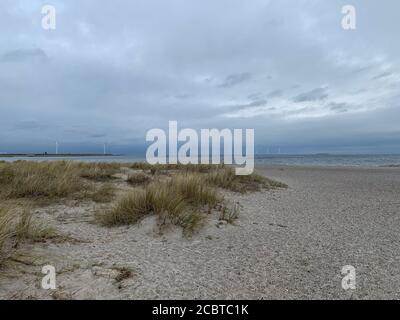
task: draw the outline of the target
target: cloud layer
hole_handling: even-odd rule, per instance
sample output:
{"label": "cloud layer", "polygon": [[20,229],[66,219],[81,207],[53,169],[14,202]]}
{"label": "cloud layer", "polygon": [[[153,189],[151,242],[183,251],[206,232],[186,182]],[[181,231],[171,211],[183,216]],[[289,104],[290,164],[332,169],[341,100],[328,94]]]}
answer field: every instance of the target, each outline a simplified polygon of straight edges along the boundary
{"label": "cloud layer", "polygon": [[98,2],[94,0],[51,1],[57,11],[57,29],[49,32],[41,28],[41,8],[47,1],[3,0],[0,5],[0,127],[0,151],[43,151],[56,140],[79,150],[92,150],[106,142],[118,149],[129,152],[144,144],[146,131],[156,127],[166,128],[169,120],[178,120],[180,127],[207,128],[254,128],[260,153],[268,147],[279,146],[288,152],[316,151],[377,152],[400,152],[400,98],[400,42],[396,40],[400,24],[397,15],[400,9],[399,1],[352,1],[357,9],[357,30],[345,31],[341,27],[343,1],[241,0],[200,1],[164,0]]}

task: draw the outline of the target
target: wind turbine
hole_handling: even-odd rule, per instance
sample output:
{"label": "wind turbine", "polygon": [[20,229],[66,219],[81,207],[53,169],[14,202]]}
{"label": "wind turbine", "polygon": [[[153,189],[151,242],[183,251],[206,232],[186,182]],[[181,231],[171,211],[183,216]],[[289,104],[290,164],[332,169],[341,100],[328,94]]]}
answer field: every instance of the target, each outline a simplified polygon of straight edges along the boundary
{"label": "wind turbine", "polygon": [[56,155],[58,155],[58,141],[56,141]]}

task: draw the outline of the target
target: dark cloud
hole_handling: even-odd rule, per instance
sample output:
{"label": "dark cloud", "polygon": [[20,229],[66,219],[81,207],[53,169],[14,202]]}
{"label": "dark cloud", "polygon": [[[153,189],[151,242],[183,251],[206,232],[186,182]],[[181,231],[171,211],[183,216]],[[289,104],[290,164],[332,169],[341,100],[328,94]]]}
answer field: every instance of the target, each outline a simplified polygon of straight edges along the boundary
{"label": "dark cloud", "polygon": [[293,98],[293,101],[295,102],[299,102],[318,101],[323,100],[327,98],[328,96],[327,92],[327,88],[316,88],[312,90],[307,92],[302,93]]}

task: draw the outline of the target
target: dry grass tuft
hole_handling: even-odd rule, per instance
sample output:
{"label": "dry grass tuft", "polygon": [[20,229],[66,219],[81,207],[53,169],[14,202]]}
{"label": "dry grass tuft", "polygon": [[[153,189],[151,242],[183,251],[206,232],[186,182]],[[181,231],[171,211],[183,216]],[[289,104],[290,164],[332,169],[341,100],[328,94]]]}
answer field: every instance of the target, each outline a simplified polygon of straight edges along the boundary
{"label": "dry grass tuft", "polygon": [[259,191],[264,188],[267,189],[286,188],[287,185],[264,177],[258,174],[254,173],[250,175],[244,176],[239,176],[235,174],[235,169],[230,167],[226,167],[215,170],[210,171],[207,175],[207,181],[211,184],[221,188],[236,192],[244,193],[249,192]]}
{"label": "dry grass tuft", "polygon": [[27,207],[29,208],[24,208],[20,215],[19,220],[16,225],[15,231],[15,235],[18,241],[25,240],[30,240],[36,242],[44,242],[47,240],[59,238],[58,234],[54,228],[42,225],[37,223],[33,223],[32,220],[33,214],[31,208]]}
{"label": "dry grass tuft", "polygon": [[85,196],[85,198],[89,198],[95,202],[98,203],[105,203],[112,202],[112,201],[115,197],[116,189],[114,185],[110,183],[105,183],[98,186],[97,185],[93,186],[94,190],[92,192],[88,192]]}
{"label": "dry grass tuft", "polygon": [[9,208],[5,207],[0,207],[0,266],[6,257],[6,253],[4,248],[6,244],[6,242],[10,240],[14,235],[15,233],[13,229],[13,217],[14,219],[13,213]]}
{"label": "dry grass tuft", "polygon": [[152,214],[156,214],[161,222],[161,227],[171,223],[182,227],[186,233],[191,233],[200,225],[204,217],[204,213],[200,209],[206,206],[213,207],[222,200],[215,189],[208,185],[204,178],[197,174],[184,173],[184,174],[174,176],[170,179],[149,184],[145,189],[136,189],[119,201],[116,206],[109,211],[98,215],[98,221],[105,226],[111,226],[137,223],[144,217]]}
{"label": "dry grass tuft", "polygon": [[229,224],[234,224],[237,219],[239,218],[240,208],[239,204],[236,203],[232,208],[230,208],[226,205],[223,205],[220,209],[220,214],[219,219],[220,221],[224,221]]}
{"label": "dry grass tuft", "polygon": [[0,264],[9,256],[12,250],[16,248],[19,242],[23,240],[30,240],[36,242],[42,242],[49,239],[57,238],[58,235],[53,228],[45,227],[40,224],[32,222],[32,209],[28,206],[16,206],[8,205],[0,208]]}
{"label": "dry grass tuft", "polygon": [[[153,214],[158,216],[161,227],[171,224],[181,226],[186,234],[190,234],[200,227],[204,220],[206,210],[209,214],[213,208],[219,207],[220,219],[232,224],[238,219],[239,208],[236,204],[232,209],[223,203],[223,197],[217,192],[216,187],[222,188],[237,192],[258,191],[264,188],[268,189],[286,187],[284,185],[256,174],[248,176],[236,176],[233,168],[227,167],[203,167],[181,166],[158,166],[156,170],[179,170],[170,177],[165,177],[163,180],[159,179],[147,185],[148,176],[144,174],[132,177],[132,184],[146,184],[144,189],[136,189],[124,197],[110,210],[99,215],[98,219],[102,225],[111,226],[136,223],[146,216]],[[133,164],[135,169],[148,169],[145,165]]]}
{"label": "dry grass tuft", "polygon": [[140,173],[131,174],[128,176],[127,181],[129,184],[134,186],[139,185],[143,185],[148,184],[151,180],[151,178],[147,175],[145,173],[139,172]]}
{"label": "dry grass tuft", "polygon": [[220,197],[215,189],[209,184],[207,182],[202,175],[198,174],[188,173],[184,173],[182,174],[178,174],[171,179],[168,183],[168,187],[175,193],[179,194],[190,204],[194,206],[202,206],[207,205],[213,207],[221,201],[221,197]]}
{"label": "dry grass tuft", "polygon": [[0,190],[0,199],[17,199],[28,198],[37,201],[41,199],[56,199],[68,197],[82,192],[89,197],[93,197],[96,202],[109,201],[101,199],[112,199],[113,195],[112,188],[108,185],[103,186],[93,194],[86,192],[90,187],[89,182],[84,180],[106,181],[114,178],[114,175],[121,170],[121,165],[116,163],[88,163],[67,161],[37,162],[17,161],[0,165],[0,184],[2,187]]}
{"label": "dry grass tuft", "polygon": [[121,168],[121,164],[117,163],[99,163],[81,162],[76,164],[80,172],[80,177],[90,180],[99,181],[107,181],[113,179],[115,174],[119,172]]}
{"label": "dry grass tuft", "polygon": [[0,196],[6,199],[27,198],[48,197],[46,198],[63,197],[79,191],[84,187],[76,172],[76,167],[70,162],[60,161],[62,162],[17,162],[4,164],[0,166],[0,183],[3,187],[0,191]]}
{"label": "dry grass tuft", "polygon": [[149,196],[146,191],[142,190],[135,190],[135,191],[127,195],[120,199],[114,207],[110,210],[104,213],[97,213],[96,218],[103,226],[113,226],[120,225],[133,224],[137,222],[145,216],[149,214],[150,211],[149,206]]}
{"label": "dry grass tuft", "polygon": [[181,227],[183,230],[184,235],[189,236],[194,233],[201,228],[204,224],[204,223],[206,216],[204,213],[197,211],[188,211],[190,212],[185,212],[177,216],[170,218],[172,223],[173,224]]}
{"label": "dry grass tuft", "polygon": [[132,169],[138,170],[147,171],[154,175],[160,173],[171,171],[189,172],[194,173],[206,173],[213,169],[218,169],[224,167],[224,165],[216,165],[208,164],[210,165],[200,164],[197,165],[193,164],[189,164],[185,165],[181,164],[160,164],[152,165],[145,163],[134,163],[126,166]]}

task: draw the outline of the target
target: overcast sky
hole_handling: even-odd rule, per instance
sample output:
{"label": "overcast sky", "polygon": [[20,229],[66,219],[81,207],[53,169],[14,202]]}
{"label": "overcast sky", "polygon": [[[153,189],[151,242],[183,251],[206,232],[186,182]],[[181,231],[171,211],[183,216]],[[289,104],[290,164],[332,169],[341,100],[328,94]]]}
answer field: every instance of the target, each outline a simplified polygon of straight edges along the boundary
{"label": "overcast sky", "polygon": [[[56,139],[66,151],[102,151],[102,142],[107,142],[112,150],[129,153],[144,145],[146,131],[152,128],[166,127],[169,120],[177,120],[180,127],[205,128],[255,128],[257,152],[280,147],[283,152],[400,152],[400,40],[400,2],[396,0],[343,1],[331,0],[200,0],[145,0],[141,1],[123,0],[104,1],[92,0],[1,0],[0,8],[0,152],[51,151]],[[341,7],[350,3],[357,8],[357,30],[343,30]],[[57,11],[57,29],[45,31],[41,25],[43,4],[53,4]]]}

